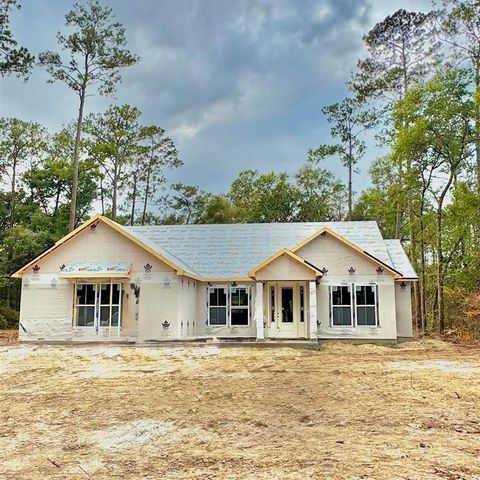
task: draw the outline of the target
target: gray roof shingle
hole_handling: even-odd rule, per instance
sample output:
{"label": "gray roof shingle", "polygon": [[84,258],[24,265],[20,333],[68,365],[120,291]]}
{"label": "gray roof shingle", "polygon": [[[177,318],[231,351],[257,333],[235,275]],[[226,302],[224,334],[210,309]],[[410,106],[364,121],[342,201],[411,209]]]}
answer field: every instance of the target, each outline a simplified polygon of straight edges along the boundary
{"label": "gray roof shingle", "polygon": [[376,221],[353,221],[351,222],[231,224],[136,226],[127,226],[121,227],[186,271],[206,278],[244,278],[252,268],[283,248],[292,248],[323,227],[327,227],[349,240],[383,262],[399,271],[409,278],[417,277],[399,241],[384,241]]}

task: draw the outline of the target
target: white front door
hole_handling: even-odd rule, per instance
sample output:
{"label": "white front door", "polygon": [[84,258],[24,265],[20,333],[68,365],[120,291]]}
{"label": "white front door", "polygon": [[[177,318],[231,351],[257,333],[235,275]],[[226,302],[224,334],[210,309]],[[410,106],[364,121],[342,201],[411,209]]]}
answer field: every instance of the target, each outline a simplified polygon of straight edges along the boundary
{"label": "white front door", "polygon": [[270,318],[268,336],[272,338],[300,338],[306,336],[305,323],[306,310],[305,299],[306,299],[304,282],[276,282],[269,284]]}

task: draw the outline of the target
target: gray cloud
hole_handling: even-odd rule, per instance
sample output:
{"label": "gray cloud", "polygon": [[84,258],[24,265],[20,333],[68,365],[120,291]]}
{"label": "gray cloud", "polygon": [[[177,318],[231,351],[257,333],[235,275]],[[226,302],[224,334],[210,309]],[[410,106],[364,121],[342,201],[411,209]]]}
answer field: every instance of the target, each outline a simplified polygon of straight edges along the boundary
{"label": "gray cloud", "polygon": [[[126,26],[131,49],[142,57],[141,63],[125,71],[115,100],[94,96],[88,99],[87,111],[100,111],[113,102],[134,104],[142,110],[145,122],[161,124],[174,137],[186,165],[173,175],[176,180],[197,184],[214,191],[224,191],[240,170],[246,168],[294,171],[304,160],[307,149],[328,141],[328,128],[321,114],[321,106],[340,100],[346,93],[344,85],[363,50],[361,36],[378,21],[398,8],[429,8],[429,0],[395,0],[384,2],[377,0],[238,0],[234,1],[216,0],[109,0],[118,18]],[[0,106],[2,114],[38,121],[53,129],[75,117],[77,105],[74,94],[61,85],[48,86],[46,74],[37,69],[26,85],[15,79],[2,80],[0,86]],[[20,14],[16,14],[13,28],[19,40],[34,52],[55,48],[55,32],[63,27],[63,16],[69,7],[64,0],[44,2],[25,0]],[[358,189],[368,183],[366,172],[375,150],[362,161],[362,173],[356,180]],[[328,166],[343,177],[342,169],[334,162]]]}

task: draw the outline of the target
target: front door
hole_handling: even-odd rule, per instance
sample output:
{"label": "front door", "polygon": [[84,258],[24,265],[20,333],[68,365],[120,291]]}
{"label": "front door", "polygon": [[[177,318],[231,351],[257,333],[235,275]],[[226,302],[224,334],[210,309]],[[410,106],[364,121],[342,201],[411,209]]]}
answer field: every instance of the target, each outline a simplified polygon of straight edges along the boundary
{"label": "front door", "polygon": [[277,282],[270,285],[270,307],[271,315],[269,333],[269,337],[280,338],[297,338],[305,336],[305,308],[304,287],[302,282]]}

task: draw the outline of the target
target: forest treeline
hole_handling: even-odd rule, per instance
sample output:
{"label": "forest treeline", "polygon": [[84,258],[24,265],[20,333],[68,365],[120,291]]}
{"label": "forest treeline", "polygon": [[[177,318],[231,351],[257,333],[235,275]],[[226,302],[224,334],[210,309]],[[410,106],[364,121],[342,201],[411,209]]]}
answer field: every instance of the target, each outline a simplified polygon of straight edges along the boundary
{"label": "forest treeline", "polygon": [[[439,333],[467,338],[480,338],[480,4],[475,0],[446,0],[428,13],[398,10],[379,22],[363,38],[366,56],[358,60],[347,83],[349,96],[323,108],[321,113],[330,125],[330,137],[318,145],[306,145],[303,165],[293,174],[249,170],[240,172],[225,194],[213,194],[196,185],[169,182],[169,172],[182,167],[182,159],[172,139],[160,125],[145,124],[137,106],[112,104],[106,111],[84,115],[91,94],[113,96],[124,68],[134,68],[141,59],[128,48],[124,26],[117,22],[111,9],[94,0],[75,5],[65,16],[65,30],[57,34],[58,50],[34,53],[18,44],[10,27],[11,16],[21,7],[16,0],[0,0],[0,76],[17,76],[19,81],[27,81],[33,68],[46,69],[53,89],[61,82],[71,90],[72,121],[57,132],[48,131],[44,126],[19,118],[0,118],[0,162],[3,180],[0,195],[0,269],[0,327],[10,326],[16,317],[8,307],[19,308],[20,285],[9,274],[47,248],[97,210],[123,224],[150,224],[377,220],[385,238],[401,239],[419,275],[413,294],[415,330],[419,334]],[[386,154],[374,161],[370,169],[371,186],[362,192],[355,192],[357,165],[367,149],[365,138],[373,134]],[[341,182],[326,166],[337,161],[345,168],[347,182]]]}

